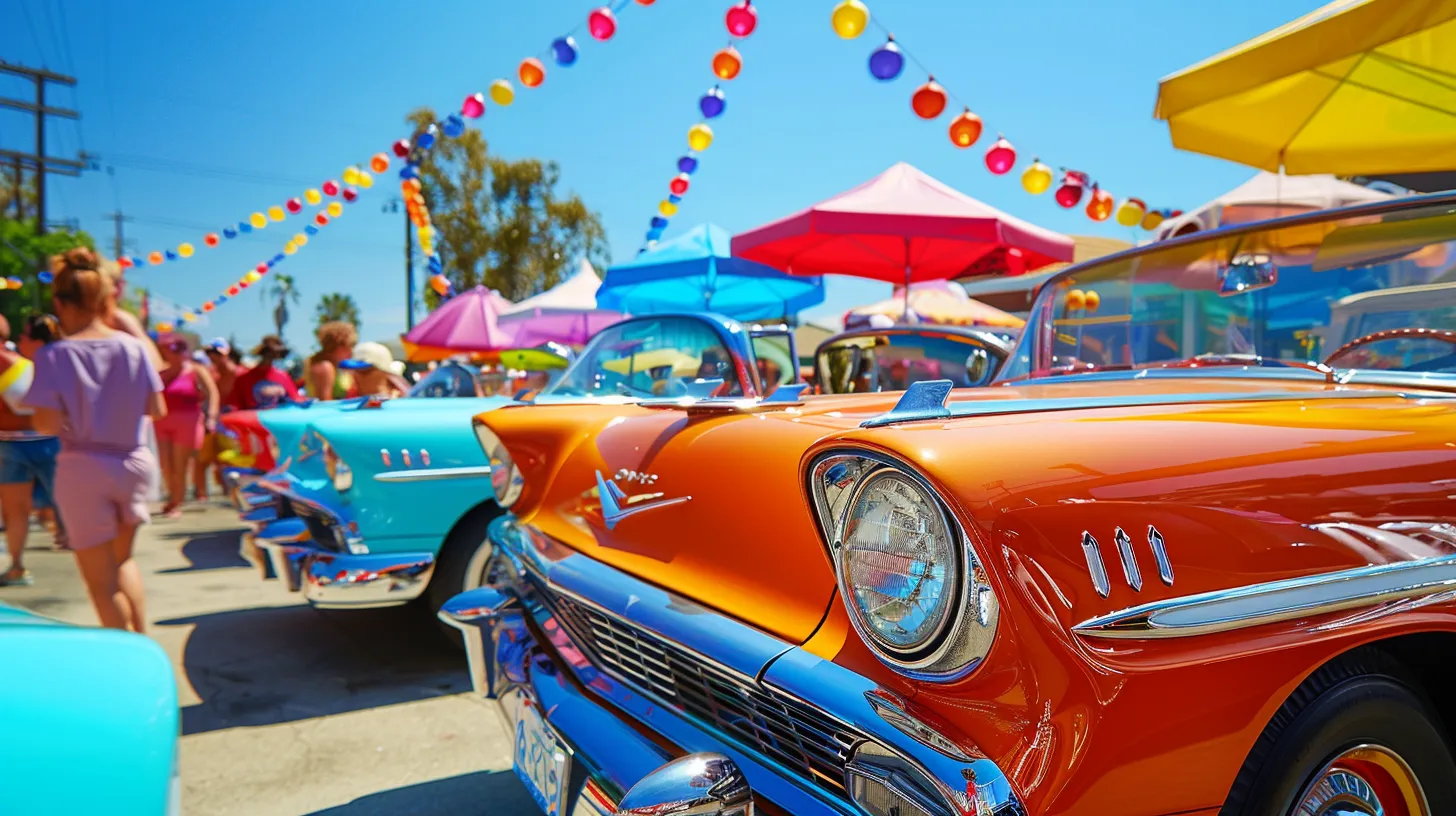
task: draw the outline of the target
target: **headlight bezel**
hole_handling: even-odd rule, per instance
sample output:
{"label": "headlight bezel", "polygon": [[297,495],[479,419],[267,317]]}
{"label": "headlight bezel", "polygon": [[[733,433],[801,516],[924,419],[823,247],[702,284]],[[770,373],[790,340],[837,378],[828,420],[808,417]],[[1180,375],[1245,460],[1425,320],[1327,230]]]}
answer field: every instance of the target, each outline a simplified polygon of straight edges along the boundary
{"label": "headlight bezel", "polygon": [[512,455],[498,435],[483,422],[476,420],[473,424],[476,437],[486,458],[490,471],[489,476],[497,503],[504,509],[508,509],[518,501],[524,489],[524,478]]}
{"label": "headlight bezel", "polygon": [[[839,448],[818,453],[807,467],[809,496],[819,530],[834,568],[838,589],[850,622],[877,659],[901,675],[931,682],[951,682],[971,674],[989,654],[999,622],[999,601],[987,578],[986,566],[965,529],[929,480],[909,463],[879,452],[864,449]],[[845,527],[857,502],[879,476],[889,473],[902,477],[915,487],[940,519],[954,545],[956,587],[949,593],[949,607],[933,635],[909,651],[901,650],[874,631],[849,584],[843,556]],[[833,473],[838,465],[847,468],[843,474]]]}

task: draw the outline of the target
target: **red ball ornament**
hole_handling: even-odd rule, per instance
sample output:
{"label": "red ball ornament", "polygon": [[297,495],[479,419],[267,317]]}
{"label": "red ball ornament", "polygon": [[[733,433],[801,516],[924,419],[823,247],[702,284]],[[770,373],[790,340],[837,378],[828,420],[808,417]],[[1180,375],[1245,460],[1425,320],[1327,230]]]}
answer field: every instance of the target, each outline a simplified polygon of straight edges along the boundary
{"label": "red ball ornament", "polygon": [[204,236],[204,244],[209,247],[216,247],[219,243],[219,236],[215,233],[209,233]]}
{"label": "red ball ornament", "polygon": [[118,259],[117,262],[120,268],[125,269],[130,268],[134,265],[130,258],[123,256]]}
{"label": "red ball ornament", "polygon": [[685,173],[680,173],[671,180],[670,185],[670,190],[673,194],[681,196],[686,193],[690,185],[690,177]]}
{"label": "red ball ornament", "polygon": [[964,112],[956,117],[952,122],[949,128],[949,136],[953,144],[960,148],[968,148],[976,142],[982,133],[983,125],[981,118],[967,108]]}
{"label": "red ball ornament", "polygon": [[334,196],[338,194],[340,190],[340,185],[335,180],[328,180],[322,184],[322,191],[325,195]]}
{"label": "red ball ornament", "polygon": [[614,14],[609,7],[603,6],[594,10],[589,14],[588,23],[588,29],[591,36],[598,41],[605,41],[609,39],[615,34],[617,25]]}
{"label": "red ball ornament", "polygon": [[988,170],[993,174],[1002,175],[1010,171],[1015,164],[1016,158],[1016,152],[1014,146],[1002,136],[998,136],[997,140],[986,153],[985,160]]}
{"label": "red ball ornament", "polygon": [[742,0],[744,1],[731,7],[726,14],[725,23],[729,33],[733,36],[742,38],[751,35],[757,25],[757,10],[751,6],[751,0]]}
{"label": "red ball ornament", "polygon": [[947,104],[947,95],[943,87],[936,83],[932,77],[915,91],[912,97],[912,107],[915,113],[922,118],[929,120],[938,117],[944,110]]}
{"label": "red ball ornament", "polygon": [[296,214],[302,210],[304,205],[300,199],[296,198],[291,198],[286,201],[285,205],[289,213]]}
{"label": "red ball ornament", "polygon": [[239,293],[240,289],[239,285],[235,284],[226,290],[229,296],[235,296]]}
{"label": "red ball ornament", "polygon": [[1062,182],[1054,194],[1055,199],[1060,206],[1070,209],[1080,203],[1085,191],[1085,180],[1082,174],[1076,171],[1067,171],[1064,175]]}
{"label": "red ball ornament", "polygon": [[210,312],[215,308],[215,303],[209,301],[202,304],[201,311],[205,313]]}
{"label": "red ball ornament", "polygon": [[545,78],[545,68],[542,62],[533,56],[522,61],[518,69],[518,75],[522,84],[527,87],[534,88],[542,84]]}
{"label": "red ball ornament", "polygon": [[342,196],[345,201],[351,203],[357,199],[358,195],[357,191],[352,188],[347,188],[342,191]]}
{"label": "red ball ornament", "polygon": [[712,62],[712,69],[714,74],[721,79],[730,80],[739,75],[742,67],[742,61],[741,56],[735,48],[729,46],[715,53]]}
{"label": "red ball ornament", "polygon": [[329,223],[329,219],[325,213],[319,212],[315,217],[315,222],[320,226],[326,225]]}
{"label": "red ball ornament", "polygon": [[255,268],[256,272],[261,275],[267,273],[268,267],[266,263],[259,263]]}
{"label": "red ball ornament", "polygon": [[236,287],[239,289],[245,289],[249,287],[250,283],[246,280],[240,280]]}
{"label": "red ball ornament", "polygon": [[1112,214],[1114,207],[1114,201],[1113,196],[1105,191],[1100,190],[1098,186],[1094,184],[1085,212],[1091,220],[1100,222],[1108,219]]}
{"label": "red ball ornament", "polygon": [[392,150],[395,155],[402,158],[407,157],[411,149],[411,142],[407,139],[401,139],[393,143]]}

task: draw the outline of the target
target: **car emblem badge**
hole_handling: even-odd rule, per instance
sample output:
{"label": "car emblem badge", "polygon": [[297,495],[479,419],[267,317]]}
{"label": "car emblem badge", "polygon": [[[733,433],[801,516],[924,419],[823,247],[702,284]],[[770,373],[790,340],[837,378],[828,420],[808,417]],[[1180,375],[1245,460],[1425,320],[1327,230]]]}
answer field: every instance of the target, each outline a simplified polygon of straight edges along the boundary
{"label": "car emblem badge", "polygon": [[663,498],[661,493],[641,495],[629,498],[613,481],[607,479],[597,470],[596,479],[601,505],[601,513],[607,529],[611,530],[624,519],[630,516],[647,511],[684,503],[690,501],[690,496],[670,498]]}

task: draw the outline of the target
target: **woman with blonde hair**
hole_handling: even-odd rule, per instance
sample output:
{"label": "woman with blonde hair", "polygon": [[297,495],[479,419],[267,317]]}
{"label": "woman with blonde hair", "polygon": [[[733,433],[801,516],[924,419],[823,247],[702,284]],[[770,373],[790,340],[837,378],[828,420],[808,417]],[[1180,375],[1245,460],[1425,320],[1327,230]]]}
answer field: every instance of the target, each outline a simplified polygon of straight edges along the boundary
{"label": "woman with blonde hair", "polygon": [[358,335],[354,326],[346,322],[335,321],[321,324],[316,334],[321,349],[309,359],[306,375],[306,388],[308,395],[321,400],[332,400],[345,398],[352,395],[352,378],[347,372],[340,369],[339,364],[353,357]]}
{"label": "woman with blonde hair", "polygon": [[33,381],[23,402],[33,409],[36,430],[61,437],[61,451],[57,459],[55,496],[82,576],[102,626],[141,632],[147,627],[141,572],[131,554],[138,525],[148,521],[147,490],[159,465],[147,445],[148,417],[165,417],[162,382],[143,345],[134,338],[109,326],[105,317],[114,288],[100,270],[100,263],[94,251],[80,247],[52,258],[54,309],[66,338],[42,347],[35,355]]}

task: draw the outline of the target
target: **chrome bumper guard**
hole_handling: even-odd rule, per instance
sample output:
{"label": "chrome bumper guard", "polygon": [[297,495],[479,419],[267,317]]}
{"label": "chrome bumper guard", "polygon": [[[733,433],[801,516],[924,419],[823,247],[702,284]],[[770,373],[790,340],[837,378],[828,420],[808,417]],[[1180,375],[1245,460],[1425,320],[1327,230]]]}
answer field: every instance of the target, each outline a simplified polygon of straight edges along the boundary
{"label": "chrome bumper guard", "polygon": [[[841,666],[572,551],[507,515],[493,522],[487,534],[493,550],[487,585],[449,600],[439,618],[463,632],[475,690],[495,700],[510,734],[522,700],[537,705],[585,773],[574,776],[566,814],[656,813],[751,814],[753,806],[733,797],[735,774],[748,797],[794,814],[900,814],[911,816],[1019,816],[1024,813],[1003,772],[964,738],[933,727],[910,712],[898,695]],[[651,732],[677,747],[671,752],[641,733]],[[694,770],[693,785],[681,784],[685,767]],[[691,678],[700,680],[706,696],[694,689]]]}

